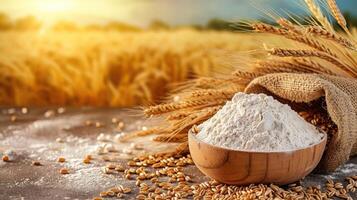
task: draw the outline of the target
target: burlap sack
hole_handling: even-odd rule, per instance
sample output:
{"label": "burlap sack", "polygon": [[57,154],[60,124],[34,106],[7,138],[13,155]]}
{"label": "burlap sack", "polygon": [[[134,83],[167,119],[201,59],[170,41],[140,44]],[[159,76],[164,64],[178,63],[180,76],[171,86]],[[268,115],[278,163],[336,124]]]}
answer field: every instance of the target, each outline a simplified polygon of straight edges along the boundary
{"label": "burlap sack", "polygon": [[319,170],[327,172],[333,171],[339,166],[347,161],[349,157],[357,154],[357,79],[352,79],[332,76],[315,74],[303,74],[281,73],[271,74],[256,78],[246,87],[245,92],[250,93],[270,93],[287,100],[295,102],[309,102],[318,99],[323,96],[325,96],[327,110],[332,119],[336,124],[338,128],[338,134],[332,137],[327,147],[327,149],[319,165]]}

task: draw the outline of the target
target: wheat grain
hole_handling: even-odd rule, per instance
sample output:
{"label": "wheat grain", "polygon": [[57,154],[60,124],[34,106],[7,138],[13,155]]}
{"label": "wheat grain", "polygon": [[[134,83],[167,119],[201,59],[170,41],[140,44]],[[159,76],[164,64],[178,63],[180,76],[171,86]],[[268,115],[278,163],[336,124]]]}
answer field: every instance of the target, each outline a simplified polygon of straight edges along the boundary
{"label": "wheat grain", "polygon": [[2,161],[7,162],[11,161],[10,160],[9,156],[7,155],[3,155],[2,157]]}
{"label": "wheat grain", "polygon": [[86,158],[84,158],[82,162],[85,164],[90,164],[91,162],[91,160]]}
{"label": "wheat grain", "polygon": [[[145,183],[139,180],[136,181],[136,184],[139,188],[139,193],[142,199],[150,198],[159,200],[164,199],[189,198],[198,199],[268,199],[326,199],[334,197],[338,197],[346,199],[351,199],[347,191],[354,189],[355,180],[351,177],[346,178],[349,184],[345,188],[342,183],[336,182],[329,180],[326,184],[326,192],[319,186],[311,186],[305,187],[297,183],[291,184],[286,187],[282,187],[272,184],[267,185],[263,184],[243,186],[238,186],[222,184],[214,180],[195,184],[189,184],[192,180],[190,176],[186,175],[182,167],[193,163],[190,155],[173,153],[162,153],[160,154],[144,156],[134,158],[127,164],[133,164],[134,167],[145,166],[155,171],[149,175],[144,168],[130,168],[124,173],[127,175],[134,174],[138,175],[137,180],[140,176],[145,180],[151,180]],[[122,185],[120,191],[125,190]],[[187,145],[186,141],[183,145]],[[348,186],[350,189],[346,190]]]}
{"label": "wheat grain", "polygon": [[69,170],[66,168],[61,168],[59,172],[61,174],[69,174]]}
{"label": "wheat grain", "polygon": [[42,164],[38,161],[33,161],[32,164],[34,166],[41,166]]}
{"label": "wheat grain", "polygon": [[11,123],[12,122],[16,122],[17,120],[18,119],[16,115],[12,115],[10,118]]}
{"label": "wheat grain", "polygon": [[24,107],[22,108],[21,109],[21,113],[24,114],[28,114],[28,108]]}

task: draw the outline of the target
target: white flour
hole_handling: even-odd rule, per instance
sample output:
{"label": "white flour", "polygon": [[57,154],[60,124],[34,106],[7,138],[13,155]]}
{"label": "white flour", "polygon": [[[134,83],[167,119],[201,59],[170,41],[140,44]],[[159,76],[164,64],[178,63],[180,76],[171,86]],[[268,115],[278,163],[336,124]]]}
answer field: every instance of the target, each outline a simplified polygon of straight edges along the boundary
{"label": "white flour", "polygon": [[226,103],[226,105],[211,118],[198,126],[200,132],[196,135],[202,141],[213,145],[238,150],[265,151],[287,151],[302,148],[319,142],[323,136],[315,127],[307,122],[288,106],[279,102],[271,97],[264,94],[253,94],[237,93],[232,100]]}

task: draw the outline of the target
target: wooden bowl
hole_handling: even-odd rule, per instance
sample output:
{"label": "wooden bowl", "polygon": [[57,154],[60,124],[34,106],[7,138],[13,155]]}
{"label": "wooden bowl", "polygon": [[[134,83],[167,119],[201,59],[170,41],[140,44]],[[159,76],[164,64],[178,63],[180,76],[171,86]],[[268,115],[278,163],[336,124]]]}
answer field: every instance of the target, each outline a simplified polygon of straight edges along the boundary
{"label": "wooden bowl", "polygon": [[240,185],[245,185],[255,183],[273,183],[279,185],[289,184],[297,181],[309,174],[318,164],[323,154],[327,139],[327,135],[325,133],[320,143],[301,149],[285,152],[264,152],[242,151],[218,147],[200,141],[192,131],[189,132],[188,139],[190,152],[195,165],[206,175],[222,183]]}

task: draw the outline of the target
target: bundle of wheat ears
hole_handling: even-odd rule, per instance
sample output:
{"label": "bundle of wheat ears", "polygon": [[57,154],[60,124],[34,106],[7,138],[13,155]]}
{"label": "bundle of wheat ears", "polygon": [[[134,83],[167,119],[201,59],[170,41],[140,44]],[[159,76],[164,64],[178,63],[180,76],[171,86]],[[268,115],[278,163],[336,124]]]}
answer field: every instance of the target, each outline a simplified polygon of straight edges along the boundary
{"label": "bundle of wheat ears", "polygon": [[176,89],[170,97],[173,101],[149,107],[144,110],[145,115],[149,117],[160,117],[165,119],[165,123],[161,125],[148,130],[136,132],[128,135],[126,138],[156,134],[155,141],[170,142],[179,142],[178,150],[183,151],[188,150],[187,139],[188,131],[195,125],[203,122],[212,116],[228,101],[232,98],[235,93],[243,91],[250,82],[254,79],[268,74],[281,73],[322,74],[350,78],[357,78],[357,58],[352,55],[357,50],[355,43],[346,25],[346,21],[337,6],[335,0],[328,0],[324,3],[328,7],[331,14],[344,31],[344,33],[338,33],[334,30],[332,25],[324,15],[319,6],[314,0],[305,0],[306,4],[313,16],[310,21],[309,25],[302,25],[293,20],[288,20],[284,18],[276,18],[276,23],[280,26],[274,26],[263,23],[249,23],[250,27],[256,32],[273,34],[299,43],[302,48],[297,49],[275,48],[265,50],[268,57],[267,59],[246,63],[241,67],[239,66],[232,74],[225,77],[215,78],[199,78],[188,82]]}

